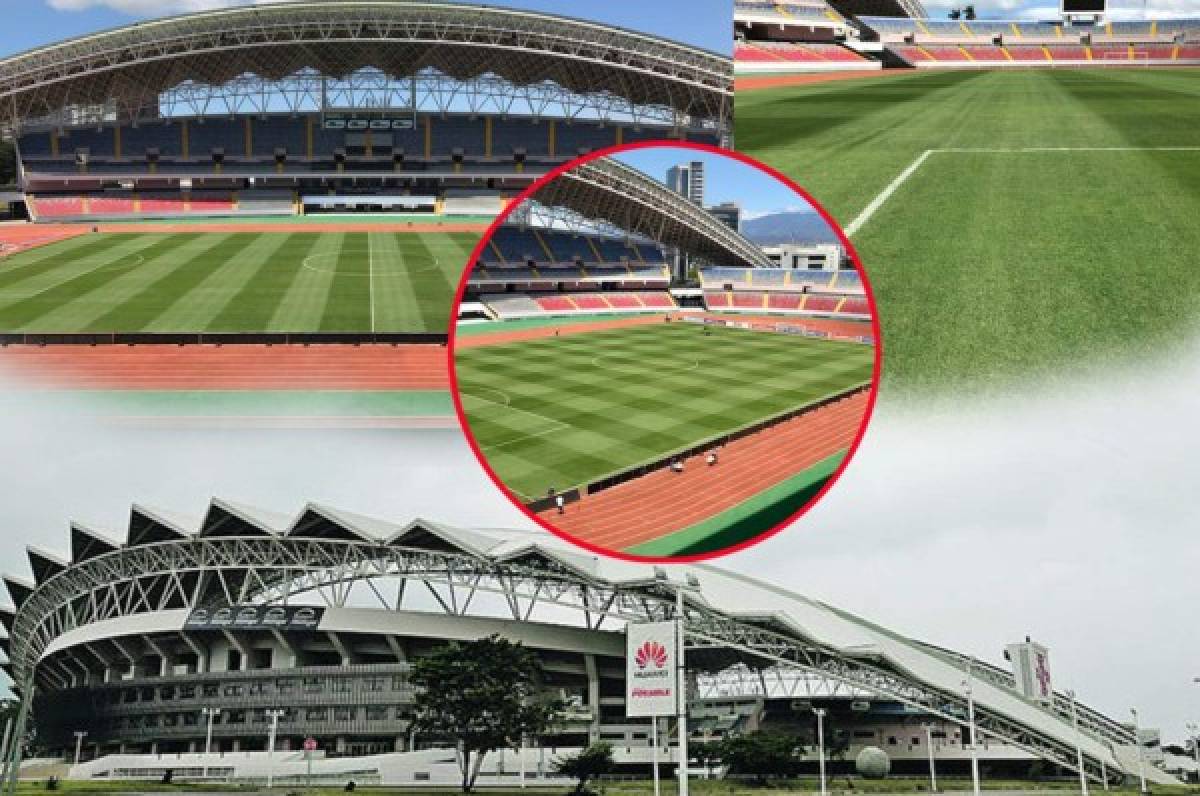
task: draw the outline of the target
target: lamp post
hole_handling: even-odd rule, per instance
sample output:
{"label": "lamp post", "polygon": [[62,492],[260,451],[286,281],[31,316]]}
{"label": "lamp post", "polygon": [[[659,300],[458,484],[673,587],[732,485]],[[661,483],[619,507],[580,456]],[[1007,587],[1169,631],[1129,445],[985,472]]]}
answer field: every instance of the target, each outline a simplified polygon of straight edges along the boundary
{"label": "lamp post", "polygon": [[214,720],[223,710],[218,708],[205,707],[201,709],[202,714],[207,717],[207,726],[205,748],[204,750],[205,758],[202,770],[202,777],[207,780],[208,774],[208,756],[211,752],[211,746]]}
{"label": "lamp post", "polygon": [[826,708],[819,708],[815,707],[811,709],[817,718],[817,731],[819,763],[820,791],[821,796],[827,796],[824,746],[823,735],[823,720],[827,712]]}
{"label": "lamp post", "polygon": [[935,757],[932,736],[932,727],[930,723],[924,723],[923,725],[926,735],[928,755],[930,780],[931,786],[931,793],[937,793],[937,785],[935,763]]}
{"label": "lamp post", "polygon": [[963,685],[968,707],[968,726],[973,792],[974,796],[980,796],[981,790],[978,754],[976,746],[976,731],[973,689],[973,658],[967,669],[967,678],[963,681]]}
{"label": "lamp post", "polygon": [[1071,716],[1077,755],[1077,764],[1082,796],[1089,796],[1089,792],[1082,748],[1082,738],[1078,722],[1077,708],[1075,692],[1067,689],[1066,694],[1070,702]]}
{"label": "lamp post", "polygon": [[74,765],[78,766],[80,762],[81,756],[83,739],[90,734],[86,731],[75,731],[74,736],[76,740],[74,759]]}
{"label": "lamp post", "polygon": [[1137,746],[1138,756],[1138,768],[1140,787],[1140,793],[1144,794],[1148,793],[1145,777],[1144,756],[1144,749],[1141,738],[1139,726],[1139,718],[1137,708],[1131,708],[1130,711],[1133,718],[1133,725],[1135,740]]}
{"label": "lamp post", "polygon": [[276,740],[279,720],[287,712],[282,709],[268,709],[265,715],[271,719],[270,731],[269,729],[267,748],[268,766],[266,786],[269,790],[273,784],[273,755],[276,744]]}
{"label": "lamp post", "polygon": [[680,584],[676,590],[676,651],[678,666],[676,690],[678,746],[679,753],[678,768],[678,796],[689,796],[688,759],[686,668],[685,659],[684,600],[683,588]]}

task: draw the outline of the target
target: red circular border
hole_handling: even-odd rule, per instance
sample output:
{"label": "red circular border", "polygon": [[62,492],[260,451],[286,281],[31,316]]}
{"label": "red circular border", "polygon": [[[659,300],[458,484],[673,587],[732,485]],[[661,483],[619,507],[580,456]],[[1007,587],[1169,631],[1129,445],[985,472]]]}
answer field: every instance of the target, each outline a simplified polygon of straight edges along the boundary
{"label": "red circular border", "polygon": [[[668,140],[653,140],[613,146],[595,151],[557,167],[534,182],[510,202],[489,227],[472,252],[455,294],[450,318],[447,351],[447,366],[452,397],[459,424],[475,456],[492,481],[509,500],[533,522],[563,540],[593,553],[630,562],[675,564],[709,560],[732,554],[768,539],[796,522],[818,503],[840,478],[857,451],[873,415],[881,378],[883,349],[876,302],[871,284],[857,252],[836,220],[804,189],[776,169],[736,151],[697,142]],[[471,271],[498,228],[519,205],[560,175],[590,161],[603,157],[641,149],[669,147],[702,151],[731,158],[757,169],[789,187],[811,205],[837,234],[864,286],[871,315],[874,357],[870,394],[858,431],[843,461],[816,495],[789,517],[749,539],[716,551],[685,556],[667,557],[639,556],[602,547],[576,538],[537,516],[508,488],[491,467],[474,438],[460,399],[455,363],[458,314]]]}

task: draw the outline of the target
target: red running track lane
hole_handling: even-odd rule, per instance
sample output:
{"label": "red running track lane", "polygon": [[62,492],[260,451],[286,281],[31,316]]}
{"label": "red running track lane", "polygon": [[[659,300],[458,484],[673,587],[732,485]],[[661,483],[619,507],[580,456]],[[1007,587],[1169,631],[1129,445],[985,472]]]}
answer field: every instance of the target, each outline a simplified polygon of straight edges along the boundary
{"label": "red running track lane", "polygon": [[750,75],[735,77],[735,91],[747,91],[788,86],[858,79],[875,79],[905,74],[914,74],[912,69],[882,69],[880,70],[848,70],[812,73],[779,74],[771,75]]}
{"label": "red running track lane", "polygon": [[0,347],[0,369],[37,387],[56,389],[176,390],[448,390],[445,346],[414,344],[396,345],[229,345],[223,346],[190,344],[185,346],[163,345],[61,345]]}
{"label": "red running track lane", "polygon": [[565,534],[608,550],[624,550],[708,519],[797,474],[852,444],[868,406],[868,391],[862,391],[729,444],[721,450],[717,466],[706,466],[703,454],[686,459],[684,472],[678,475],[665,468],[589,496],[567,506],[563,516],[553,509],[538,515]]}
{"label": "red running track lane", "polygon": [[652,314],[643,316],[616,318],[608,320],[572,323],[565,320],[562,326],[545,326],[509,331],[486,332],[481,334],[463,335],[455,335],[455,347],[465,348],[500,344],[553,336],[557,333],[566,334],[576,334],[622,327],[663,322],[663,315]]}
{"label": "red running track lane", "polygon": [[0,256],[6,256],[85,233],[88,228],[82,225],[57,225],[37,226],[24,222],[0,223]]}

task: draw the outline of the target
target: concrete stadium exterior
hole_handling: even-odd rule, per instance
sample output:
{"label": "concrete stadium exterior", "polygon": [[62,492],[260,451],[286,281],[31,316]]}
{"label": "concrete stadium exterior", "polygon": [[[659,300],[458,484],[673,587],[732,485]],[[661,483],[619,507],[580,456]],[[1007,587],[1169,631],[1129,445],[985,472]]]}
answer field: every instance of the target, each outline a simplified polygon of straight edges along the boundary
{"label": "concrete stadium exterior", "polygon": [[[278,710],[279,775],[300,777],[306,761],[296,752],[303,738],[316,738],[323,753],[317,775],[386,782],[431,781],[452,776],[453,754],[409,733],[412,692],[406,678],[410,662],[444,641],[500,634],[537,650],[546,671],[545,685],[569,704],[553,730],[522,751],[493,756],[488,776],[545,771],[547,756],[600,739],[614,744],[624,765],[643,766],[649,761],[648,722],[624,717],[624,626],[629,622],[674,619],[676,596],[682,591],[693,733],[700,737],[752,728],[770,699],[878,700],[948,728],[961,728],[968,716],[964,677],[971,682],[977,726],[998,757],[1041,758],[1062,769],[1074,769],[1078,743],[1089,778],[1118,780],[1138,770],[1132,730],[1080,704],[1078,736],[1072,727],[1066,695],[1043,708],[1019,695],[1009,673],[916,641],[769,584],[707,566],[663,568],[592,557],[542,533],[462,529],[422,520],[400,525],[312,504],[293,519],[215,499],[198,525],[134,506],[124,545],[88,528],[72,525],[69,558],[30,548],[33,582],[5,576],[15,608],[2,611],[8,672],[22,703],[14,737],[22,737],[30,709],[37,719],[36,752],[70,759],[79,733],[86,732],[81,776],[156,776],[169,767],[181,776],[255,779],[264,775],[270,711]],[[212,711],[213,754],[205,755],[209,715]],[[1147,774],[1164,783],[1172,779],[1151,766]]]}

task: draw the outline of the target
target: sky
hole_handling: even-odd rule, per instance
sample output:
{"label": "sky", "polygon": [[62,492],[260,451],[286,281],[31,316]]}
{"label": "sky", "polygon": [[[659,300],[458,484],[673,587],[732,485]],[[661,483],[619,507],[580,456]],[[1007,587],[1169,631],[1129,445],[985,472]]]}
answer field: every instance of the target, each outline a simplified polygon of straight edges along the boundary
{"label": "sky", "polygon": [[803,197],[786,184],[767,174],[735,158],[683,147],[664,146],[633,150],[615,155],[617,159],[661,181],[665,180],[667,170],[673,166],[699,160],[705,164],[706,205],[713,205],[728,201],[737,202],[743,208],[743,219],[747,220],[778,212],[815,212]]}
{"label": "sky", "polygon": [[[732,0],[657,0],[651,3],[637,3],[624,0],[512,0],[495,1],[486,4],[574,16],[663,36],[728,55],[732,52]],[[12,54],[37,46],[149,18],[177,13],[277,1],[273,0],[2,0],[5,8],[21,5],[22,9],[20,24],[0,26],[0,54]]]}
{"label": "sky", "polygon": [[[985,19],[1004,19],[1049,20],[1059,18],[1059,3],[1042,0],[983,0],[973,3],[969,0],[921,0],[928,15],[935,18],[944,16],[950,9],[959,9],[973,4],[979,17]],[[1181,17],[1200,17],[1200,0],[1136,0],[1109,0],[1109,19],[1131,19]]]}

